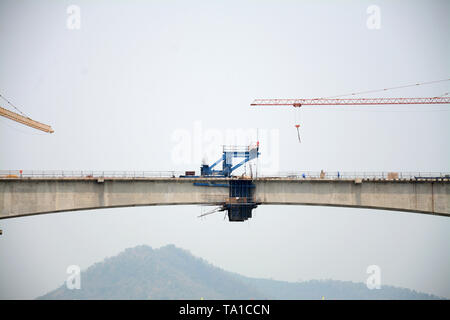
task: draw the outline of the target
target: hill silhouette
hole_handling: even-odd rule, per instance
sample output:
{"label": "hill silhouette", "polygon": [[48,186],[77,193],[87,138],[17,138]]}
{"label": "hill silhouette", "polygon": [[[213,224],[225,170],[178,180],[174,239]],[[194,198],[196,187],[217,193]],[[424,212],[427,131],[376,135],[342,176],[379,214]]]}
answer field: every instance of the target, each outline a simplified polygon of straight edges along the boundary
{"label": "hill silhouette", "polygon": [[65,284],[37,299],[202,299],[319,299],[323,296],[327,299],[440,299],[435,296],[397,287],[385,286],[378,290],[369,290],[365,284],[347,281],[325,280],[315,280],[295,283],[282,281],[250,278],[226,271],[212,265],[200,258],[195,257],[185,250],[169,245],[156,249],[144,245],[127,249],[116,256],[95,264],[81,273],[81,289],[68,289]]}

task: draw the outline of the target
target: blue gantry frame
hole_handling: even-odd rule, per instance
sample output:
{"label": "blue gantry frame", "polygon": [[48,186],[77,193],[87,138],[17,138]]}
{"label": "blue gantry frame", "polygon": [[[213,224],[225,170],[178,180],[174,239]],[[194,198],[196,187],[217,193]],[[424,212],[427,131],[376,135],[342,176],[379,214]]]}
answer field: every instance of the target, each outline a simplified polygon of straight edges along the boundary
{"label": "blue gantry frame", "polygon": [[[247,162],[252,160],[256,158],[260,155],[259,150],[259,146],[252,147],[246,146],[243,147],[239,146],[223,146],[223,154],[221,158],[211,165],[203,164],[201,167],[201,176],[209,176],[230,177],[233,171],[245,164]],[[233,158],[243,158],[243,160],[237,164],[233,166]],[[222,170],[213,170],[221,161],[222,163]]]}

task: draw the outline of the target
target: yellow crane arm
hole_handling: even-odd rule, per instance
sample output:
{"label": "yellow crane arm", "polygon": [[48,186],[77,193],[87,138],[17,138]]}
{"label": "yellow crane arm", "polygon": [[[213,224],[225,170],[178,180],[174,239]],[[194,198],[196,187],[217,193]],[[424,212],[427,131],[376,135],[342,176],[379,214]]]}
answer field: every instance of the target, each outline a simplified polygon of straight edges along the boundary
{"label": "yellow crane arm", "polygon": [[50,126],[31,119],[1,107],[0,108],[0,116],[2,116],[23,124],[45,132],[52,133],[55,131]]}

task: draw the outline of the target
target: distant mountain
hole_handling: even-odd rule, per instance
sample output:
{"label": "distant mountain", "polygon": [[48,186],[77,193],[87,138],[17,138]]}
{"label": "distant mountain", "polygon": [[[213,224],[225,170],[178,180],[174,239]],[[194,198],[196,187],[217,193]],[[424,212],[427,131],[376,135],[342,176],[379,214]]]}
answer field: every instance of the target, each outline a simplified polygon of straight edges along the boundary
{"label": "distant mountain", "polygon": [[102,262],[94,264],[81,274],[81,289],[68,289],[65,284],[37,299],[202,299],[319,299],[323,296],[327,299],[440,299],[438,297],[406,289],[389,286],[383,286],[378,290],[368,290],[365,284],[346,281],[322,280],[317,280],[295,283],[263,279],[250,278],[226,271],[212,265],[202,259],[195,257],[188,252],[173,245],[169,245],[158,249],[153,249],[148,246],[139,246],[127,249],[115,257],[107,258]]}

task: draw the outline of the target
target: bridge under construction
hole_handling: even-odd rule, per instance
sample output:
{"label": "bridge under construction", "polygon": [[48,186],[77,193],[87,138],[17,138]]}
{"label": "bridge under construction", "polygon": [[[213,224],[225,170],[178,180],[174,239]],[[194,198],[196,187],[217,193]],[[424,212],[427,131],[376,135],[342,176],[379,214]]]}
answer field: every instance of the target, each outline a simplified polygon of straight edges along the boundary
{"label": "bridge under construction", "polygon": [[[325,173],[297,172],[282,175],[262,176],[252,172],[249,176],[233,176],[232,171],[259,157],[259,140],[253,145],[241,147],[237,146],[224,146],[222,155],[217,161],[210,165],[203,163],[198,176],[194,171],[187,171],[183,174],[172,172],[167,173],[125,172],[35,172],[11,171],[0,173],[0,219],[28,215],[67,211],[117,207],[156,205],[197,204],[218,206],[209,213],[227,210],[229,221],[244,221],[252,217],[252,210],[262,204],[316,205],[354,207],[403,211],[450,216],[450,208],[449,173],[404,173],[400,172],[378,173]],[[439,97],[365,98],[336,98],[342,96],[363,94],[448,81],[450,78],[434,81],[374,90],[325,98],[303,99],[256,99],[250,106],[292,106],[298,110],[304,106],[350,106],[413,105],[450,104],[448,92]],[[12,120],[49,133],[55,132],[50,126],[36,121],[28,117],[0,94],[1,98],[21,114],[0,107],[0,115]],[[300,143],[300,124],[296,122],[297,137]],[[234,158],[240,158],[237,164],[232,163]]]}
{"label": "bridge under construction", "polygon": [[[184,173],[172,171],[160,172],[134,171],[130,172],[118,171],[113,172],[91,171],[0,171],[0,219],[59,212],[106,208],[163,205],[194,205],[229,206],[245,203],[253,208],[259,205],[310,205],[377,209],[409,212],[445,216],[450,216],[450,173],[397,172],[363,173],[335,172],[292,172],[274,175],[261,175],[256,177],[188,177]],[[232,193],[230,186],[238,181],[254,185],[246,200]],[[242,221],[251,217],[251,211],[236,213],[229,215],[229,221]]]}

